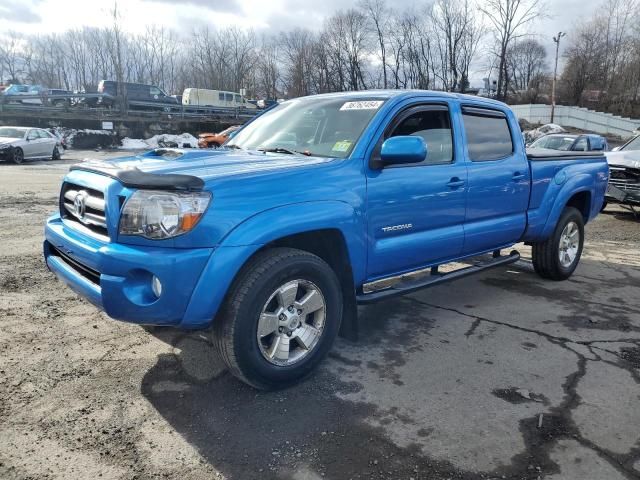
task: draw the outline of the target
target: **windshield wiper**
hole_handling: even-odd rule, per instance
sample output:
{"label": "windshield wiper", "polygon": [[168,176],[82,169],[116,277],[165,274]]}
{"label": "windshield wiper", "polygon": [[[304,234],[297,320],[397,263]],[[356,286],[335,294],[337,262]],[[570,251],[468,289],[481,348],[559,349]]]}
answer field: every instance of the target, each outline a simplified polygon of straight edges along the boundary
{"label": "windshield wiper", "polygon": [[224,148],[232,149],[236,149],[245,150],[244,148],[236,144],[231,144],[227,145],[223,145]]}
{"label": "windshield wiper", "polygon": [[294,150],[282,147],[258,147],[256,150],[267,153],[279,153],[295,155],[298,154],[309,156],[312,154],[307,151],[302,151]]}

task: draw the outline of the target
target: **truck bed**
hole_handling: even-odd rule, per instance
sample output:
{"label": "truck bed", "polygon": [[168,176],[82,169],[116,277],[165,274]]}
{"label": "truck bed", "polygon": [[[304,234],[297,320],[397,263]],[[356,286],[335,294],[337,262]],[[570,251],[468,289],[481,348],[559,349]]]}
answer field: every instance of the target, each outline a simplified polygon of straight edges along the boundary
{"label": "truck bed", "polygon": [[572,152],[541,149],[527,149],[527,155],[531,172],[531,189],[528,214],[528,225],[524,241],[538,241],[548,236],[550,227],[556,220],[560,213],[559,207],[567,204],[576,193],[586,197],[587,205],[582,211],[586,221],[592,218],[600,211],[602,204],[601,200],[604,196],[608,181],[608,166],[603,152]]}

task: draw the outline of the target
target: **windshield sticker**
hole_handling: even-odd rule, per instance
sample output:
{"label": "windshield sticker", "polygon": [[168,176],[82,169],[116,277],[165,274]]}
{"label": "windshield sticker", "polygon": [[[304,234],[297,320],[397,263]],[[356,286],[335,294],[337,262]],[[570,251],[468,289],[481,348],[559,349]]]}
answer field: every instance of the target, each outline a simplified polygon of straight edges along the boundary
{"label": "windshield sticker", "polygon": [[344,103],[340,109],[340,111],[353,110],[377,110],[385,101],[374,101],[370,100],[368,101],[353,101]]}
{"label": "windshield sticker", "polygon": [[341,152],[347,152],[351,146],[352,142],[346,140],[344,141],[339,141],[335,143],[332,149],[332,151]]}

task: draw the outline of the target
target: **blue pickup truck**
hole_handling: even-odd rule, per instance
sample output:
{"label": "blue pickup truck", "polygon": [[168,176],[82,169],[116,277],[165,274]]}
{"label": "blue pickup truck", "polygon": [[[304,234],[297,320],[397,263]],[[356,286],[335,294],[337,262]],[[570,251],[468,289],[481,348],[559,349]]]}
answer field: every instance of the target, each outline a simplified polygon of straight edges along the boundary
{"label": "blue pickup truck", "polygon": [[[115,319],[142,324],[209,329],[217,349],[233,374],[256,388],[275,388],[293,383],[310,373],[328,352],[338,334],[353,338],[357,332],[357,305],[379,301],[519,260],[519,252],[501,253],[520,241],[532,245],[534,270],[545,279],[562,280],[571,276],[579,261],[584,243],[584,227],[601,209],[608,180],[608,166],[601,153],[526,151],[515,115],[502,103],[470,96],[424,91],[366,91],[314,96],[287,101],[251,121],[218,151],[163,149],[106,162],[88,161],[72,167],[62,183],[58,212],[46,222],[44,249],[47,266],[65,283]],[[438,266],[474,257],[467,266],[444,274]]]}

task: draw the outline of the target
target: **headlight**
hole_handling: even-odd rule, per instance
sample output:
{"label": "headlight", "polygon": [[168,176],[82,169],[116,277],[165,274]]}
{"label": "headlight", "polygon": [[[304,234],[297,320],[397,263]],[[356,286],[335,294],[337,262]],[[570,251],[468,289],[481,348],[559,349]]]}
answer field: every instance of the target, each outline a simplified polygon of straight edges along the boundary
{"label": "headlight", "polygon": [[190,193],[138,190],[125,202],[120,221],[119,233],[125,235],[136,235],[151,239],[164,239],[174,237],[192,230],[200,220],[211,200],[211,192],[196,192]]}

